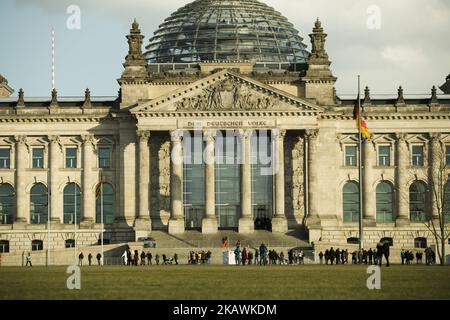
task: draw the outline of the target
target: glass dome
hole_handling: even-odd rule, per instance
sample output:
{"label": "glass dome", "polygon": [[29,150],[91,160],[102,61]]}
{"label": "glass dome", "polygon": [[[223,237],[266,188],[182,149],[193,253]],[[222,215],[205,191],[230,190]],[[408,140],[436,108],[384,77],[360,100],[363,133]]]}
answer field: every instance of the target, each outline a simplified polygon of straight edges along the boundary
{"label": "glass dome", "polygon": [[217,60],[247,60],[259,62],[307,63],[308,52],[298,32],[288,20],[272,8],[256,0],[197,0],[179,9],[168,18],[159,27],[152,37],[145,53],[149,63],[184,63]]}

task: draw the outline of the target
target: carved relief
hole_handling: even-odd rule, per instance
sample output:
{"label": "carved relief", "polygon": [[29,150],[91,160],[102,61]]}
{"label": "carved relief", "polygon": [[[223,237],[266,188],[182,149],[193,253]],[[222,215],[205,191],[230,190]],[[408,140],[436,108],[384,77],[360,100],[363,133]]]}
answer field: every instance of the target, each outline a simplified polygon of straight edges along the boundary
{"label": "carved relief", "polygon": [[257,109],[264,110],[275,108],[276,101],[274,98],[260,94],[252,90],[240,83],[235,83],[228,79],[222,82],[217,83],[207,88],[203,89],[203,91],[200,95],[186,98],[176,103],[177,110],[259,110]]}
{"label": "carved relief", "polygon": [[152,227],[156,229],[165,228],[170,215],[170,150],[171,144],[169,135],[161,133],[156,135],[150,141],[151,184],[150,188],[151,200],[150,204],[152,209],[151,211]]}
{"label": "carved relief", "polygon": [[298,224],[304,223],[303,222],[305,207],[305,199],[304,195],[305,189],[304,180],[304,138],[296,134],[288,134],[286,139],[285,156],[285,162],[286,200],[286,210],[287,216]]}

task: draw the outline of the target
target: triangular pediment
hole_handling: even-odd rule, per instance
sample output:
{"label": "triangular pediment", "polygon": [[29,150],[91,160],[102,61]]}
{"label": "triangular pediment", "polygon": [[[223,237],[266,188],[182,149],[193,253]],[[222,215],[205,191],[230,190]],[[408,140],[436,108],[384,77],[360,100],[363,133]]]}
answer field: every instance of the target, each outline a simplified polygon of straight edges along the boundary
{"label": "triangular pediment", "polygon": [[138,114],[156,112],[213,111],[213,112],[228,111],[294,111],[312,113],[319,113],[324,112],[322,108],[313,104],[275,88],[250,78],[245,77],[241,75],[228,70],[223,70],[150,101],[139,104],[131,109],[131,113]]}

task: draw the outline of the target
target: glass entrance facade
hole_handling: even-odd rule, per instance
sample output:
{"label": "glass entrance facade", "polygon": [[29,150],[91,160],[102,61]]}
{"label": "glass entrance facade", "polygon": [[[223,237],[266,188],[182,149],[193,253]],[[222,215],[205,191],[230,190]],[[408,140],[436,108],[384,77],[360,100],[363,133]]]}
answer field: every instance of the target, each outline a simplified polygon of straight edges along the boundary
{"label": "glass entrance facade", "polygon": [[216,181],[215,189],[216,213],[218,220],[218,227],[226,229],[237,228],[241,211],[240,207],[241,197],[240,183],[241,179],[240,167],[242,151],[242,145],[239,137],[234,131],[223,131],[217,133],[215,148],[215,177]]}
{"label": "glass entrance facade", "polygon": [[[241,137],[235,132],[233,130],[217,132],[215,147],[215,197],[216,213],[219,229],[233,229],[238,228],[239,220],[241,213],[241,180],[242,146]],[[273,211],[273,193],[272,140],[269,131],[255,131],[251,139],[251,153],[252,182],[252,213],[256,228],[270,230]],[[205,168],[204,157],[205,143],[201,134],[185,135],[183,142],[184,162],[183,185],[183,198],[186,229],[202,229],[202,220],[205,216]]]}
{"label": "glass entrance facade", "polygon": [[185,225],[186,229],[200,229],[202,225],[202,220],[205,215],[205,167],[203,159],[204,144],[202,134],[184,137],[183,141],[184,145],[184,173],[183,177],[184,203]]}
{"label": "glass entrance facade", "polygon": [[252,206],[253,218],[255,222],[255,229],[271,230],[271,221],[273,213],[273,170],[272,151],[272,146],[270,132],[265,130],[260,130],[253,133],[251,141],[251,153],[252,175]]}

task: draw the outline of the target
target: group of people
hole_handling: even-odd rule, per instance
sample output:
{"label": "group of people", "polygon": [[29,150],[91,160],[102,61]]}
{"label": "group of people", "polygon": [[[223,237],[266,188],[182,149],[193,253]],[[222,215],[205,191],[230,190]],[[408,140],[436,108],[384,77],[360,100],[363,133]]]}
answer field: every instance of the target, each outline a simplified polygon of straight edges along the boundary
{"label": "group of people", "polygon": [[428,247],[423,251],[425,252],[418,251],[414,254],[412,251],[403,249],[402,250],[400,254],[402,264],[410,264],[414,262],[414,257],[416,260],[416,264],[422,264],[423,262],[423,254],[425,254],[425,262],[428,266],[429,265],[435,264],[435,258],[436,260],[435,252],[429,247]]}
{"label": "group of people", "polygon": [[[81,251],[78,257],[79,261],[78,265],[81,266],[83,265],[84,255]],[[90,252],[88,255],[88,265],[91,266],[92,264],[93,255]],[[100,267],[101,264],[101,260],[102,256],[99,252],[96,256],[97,262]]]}
{"label": "group of people", "polygon": [[249,248],[243,247],[245,248],[241,249],[241,244],[239,240],[236,244],[236,249],[234,250],[235,260],[236,265],[250,265],[254,264],[257,265],[267,265],[270,259],[274,257],[273,251],[268,251],[264,243],[261,243],[260,247],[254,249],[254,251]]}
{"label": "group of people", "polygon": [[[367,264],[382,265],[382,258],[384,257],[386,261],[386,266],[390,266],[389,265],[390,246],[388,242],[378,243],[376,249],[371,248],[368,250],[362,249],[356,250],[351,253],[352,264]],[[319,261],[322,265],[325,259],[325,264],[348,264],[349,253],[347,249],[346,250],[334,249],[332,246],[330,249],[326,249],[324,254],[321,250],[319,253]]]}
{"label": "group of people", "polygon": [[[121,257],[124,265],[131,266],[145,266],[146,264],[149,266],[153,264],[153,256],[151,252],[146,253],[143,249],[140,255],[138,250],[131,251],[128,247],[124,252]],[[165,265],[168,264],[174,264],[178,265],[178,255],[175,253],[171,259],[165,254],[160,255],[158,254],[155,255],[154,260],[155,264],[158,265],[161,263]]]}
{"label": "group of people", "polygon": [[212,252],[208,250],[209,251],[207,251],[202,250],[197,252],[193,251],[190,251],[188,255],[188,264],[211,264]]}

